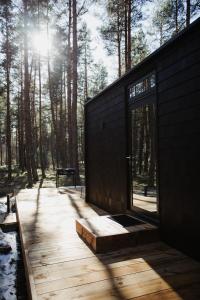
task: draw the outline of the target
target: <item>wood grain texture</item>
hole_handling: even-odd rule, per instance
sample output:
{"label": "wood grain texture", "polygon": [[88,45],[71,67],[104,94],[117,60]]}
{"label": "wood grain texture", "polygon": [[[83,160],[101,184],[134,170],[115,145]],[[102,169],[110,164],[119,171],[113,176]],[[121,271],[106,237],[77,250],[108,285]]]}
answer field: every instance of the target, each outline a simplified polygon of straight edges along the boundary
{"label": "wood grain texture", "polygon": [[[79,237],[76,232],[75,219],[82,217],[92,218],[98,215],[98,209],[90,207],[78,194],[61,193],[55,188],[44,188],[40,189],[23,190],[18,194],[17,205],[17,212],[24,255],[27,278],[29,282],[30,299],[39,300],[66,300],[81,299],[87,300],[100,299],[113,300],[133,299],[144,300],[171,299],[175,300],[186,299],[198,299],[200,288],[200,264],[165,244],[160,242],[129,248],[122,249],[104,254],[94,254]],[[184,298],[189,294],[192,298]],[[99,209],[100,214],[105,213]]]}

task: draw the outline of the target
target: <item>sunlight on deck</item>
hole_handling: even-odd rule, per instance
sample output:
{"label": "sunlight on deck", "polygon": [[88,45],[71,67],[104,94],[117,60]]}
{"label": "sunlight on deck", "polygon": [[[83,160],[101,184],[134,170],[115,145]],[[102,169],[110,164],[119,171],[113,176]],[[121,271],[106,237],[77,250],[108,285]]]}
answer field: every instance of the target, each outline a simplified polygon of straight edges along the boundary
{"label": "sunlight on deck", "polygon": [[34,299],[46,300],[51,299],[55,300],[78,299],[104,299],[108,300],[119,299],[136,299],[140,300],[165,299],[200,299],[200,264],[196,262],[177,251],[160,242],[133,248],[128,248],[104,254],[95,255],[79,237],[76,232],[74,219],[82,217],[86,218],[106,213],[93,206],[88,205],[80,196],[80,192],[67,193],[55,188],[40,188],[31,190],[22,190],[18,196],[17,205],[21,231],[27,263],[27,270],[29,274],[30,288]]}

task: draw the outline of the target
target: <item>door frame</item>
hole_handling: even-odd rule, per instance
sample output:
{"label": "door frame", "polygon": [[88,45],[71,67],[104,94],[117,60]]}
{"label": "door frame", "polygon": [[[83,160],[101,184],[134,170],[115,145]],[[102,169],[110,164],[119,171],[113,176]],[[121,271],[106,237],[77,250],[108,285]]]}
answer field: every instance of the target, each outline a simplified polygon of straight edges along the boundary
{"label": "door frame", "polygon": [[[129,96],[129,85],[126,89],[127,111],[127,131],[128,129],[127,136],[127,161],[128,195],[128,200],[127,207],[130,212],[136,215],[141,218],[149,221],[155,223],[159,223],[160,217],[160,209],[159,176],[159,170],[158,147],[158,115],[157,92],[157,79],[155,88],[147,93],[136,98],[135,102],[130,103]],[[157,203],[157,213],[153,213],[132,205],[133,200],[132,191],[133,193],[132,184],[132,176],[131,163],[130,159],[132,152],[132,139],[131,135],[132,131],[132,110],[147,104],[155,104],[155,147],[156,177],[156,181]]]}

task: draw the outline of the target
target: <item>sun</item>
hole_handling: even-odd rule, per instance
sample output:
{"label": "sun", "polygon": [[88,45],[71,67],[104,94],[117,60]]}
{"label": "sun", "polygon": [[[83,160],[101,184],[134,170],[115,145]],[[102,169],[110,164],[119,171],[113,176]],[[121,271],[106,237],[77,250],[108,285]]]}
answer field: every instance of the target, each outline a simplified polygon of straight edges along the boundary
{"label": "sun", "polygon": [[48,52],[49,49],[50,51],[51,40],[50,36],[48,37],[46,32],[45,32],[39,31],[41,32],[34,32],[32,35],[32,43],[34,51],[41,55],[42,56],[47,56]]}

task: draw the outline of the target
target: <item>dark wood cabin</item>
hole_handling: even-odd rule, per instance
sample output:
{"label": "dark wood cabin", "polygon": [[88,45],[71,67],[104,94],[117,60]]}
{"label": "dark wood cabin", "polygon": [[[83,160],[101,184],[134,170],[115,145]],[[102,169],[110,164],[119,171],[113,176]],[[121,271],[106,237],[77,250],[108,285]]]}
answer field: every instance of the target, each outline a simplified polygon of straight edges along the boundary
{"label": "dark wood cabin", "polygon": [[196,258],[200,259],[200,132],[200,19],[198,19],[185,30],[156,51],[122,77],[85,104],[85,149],[86,171],[86,200],[112,213],[121,213],[128,212],[158,223],[159,225],[162,239],[171,245]]}

